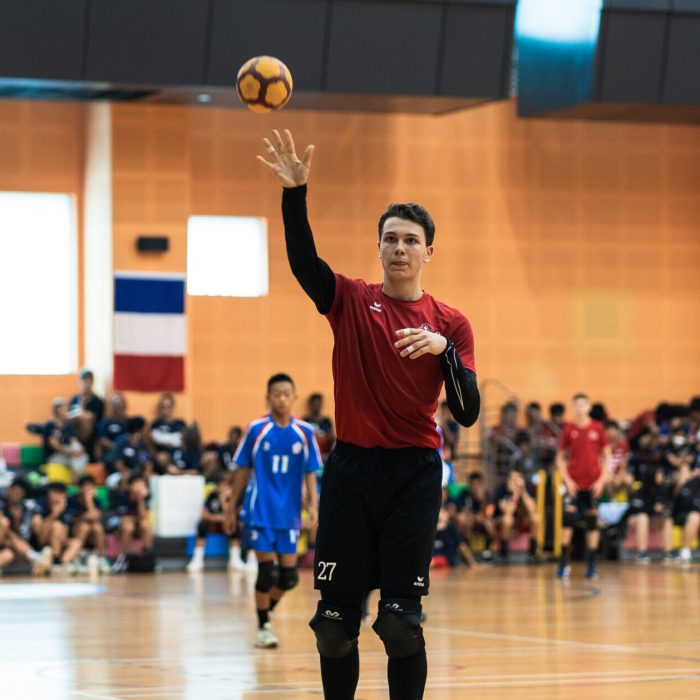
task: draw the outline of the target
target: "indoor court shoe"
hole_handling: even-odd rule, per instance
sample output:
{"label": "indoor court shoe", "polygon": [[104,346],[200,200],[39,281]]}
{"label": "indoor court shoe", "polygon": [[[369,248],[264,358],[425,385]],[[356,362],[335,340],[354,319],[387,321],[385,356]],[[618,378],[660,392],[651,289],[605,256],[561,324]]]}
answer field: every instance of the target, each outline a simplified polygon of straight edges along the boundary
{"label": "indoor court shoe", "polygon": [[186,568],[189,573],[202,571],[204,568],[204,564],[202,560],[195,558],[193,558],[189,563]]}
{"label": "indoor court shoe", "polygon": [[692,553],[690,548],[685,547],[680,550],[679,559],[682,564],[690,564],[692,561]]}
{"label": "indoor court shoe", "polygon": [[127,562],[125,554],[119,554],[112,566],[112,573],[118,574],[126,572],[127,566]]}
{"label": "indoor court shoe", "polygon": [[234,556],[229,559],[228,568],[229,570],[240,571],[248,571],[248,564],[242,560],[238,556]]}
{"label": "indoor court shoe", "polygon": [[112,568],[107,558],[105,557],[100,557],[98,561],[98,569],[100,574],[108,575],[112,573]]}
{"label": "indoor court shoe", "polygon": [[646,564],[650,564],[651,558],[648,552],[639,552],[635,559],[635,563],[644,565]]}
{"label": "indoor court shoe", "polygon": [[53,551],[50,546],[46,546],[41,551],[39,558],[33,563],[32,574],[38,576],[49,575],[51,572],[53,561]]}
{"label": "indoor court shoe", "polygon": [[262,628],[258,629],[255,647],[263,649],[268,648],[276,648],[278,645],[278,641],[273,632],[271,623],[267,621]]}
{"label": "indoor court shoe", "polygon": [[594,564],[589,564],[586,569],[585,578],[589,580],[594,580],[598,578],[596,567]]}
{"label": "indoor court shoe", "polygon": [[570,566],[567,564],[560,563],[555,574],[557,579],[562,580],[568,580],[570,573]]}

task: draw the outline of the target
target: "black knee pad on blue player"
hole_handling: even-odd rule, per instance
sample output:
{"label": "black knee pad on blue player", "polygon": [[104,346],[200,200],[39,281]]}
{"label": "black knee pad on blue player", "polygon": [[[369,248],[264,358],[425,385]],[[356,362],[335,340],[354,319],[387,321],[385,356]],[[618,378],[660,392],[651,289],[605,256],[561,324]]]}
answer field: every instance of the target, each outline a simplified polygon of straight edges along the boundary
{"label": "black knee pad on blue player", "polygon": [[422,607],[419,601],[399,598],[388,598],[380,601],[378,617],[374,624],[373,629],[383,642],[387,655],[391,658],[401,658],[413,656],[424,650],[425,644],[421,622],[421,615]]}
{"label": "black knee pad on blue player", "polygon": [[269,562],[260,562],[258,565],[258,572],[255,586],[255,590],[262,593],[267,593],[278,584],[279,572],[276,564],[273,562],[267,561]]}
{"label": "black knee pad on blue player", "polygon": [[328,658],[341,658],[347,656],[357,647],[361,621],[361,611],[359,607],[355,608],[333,605],[323,601],[319,601],[316,613],[309,623],[316,637],[316,645],[321,656]]}
{"label": "black knee pad on blue player", "polygon": [[299,583],[299,575],[296,567],[281,567],[280,565],[277,587],[284,591],[288,591],[294,588]]}

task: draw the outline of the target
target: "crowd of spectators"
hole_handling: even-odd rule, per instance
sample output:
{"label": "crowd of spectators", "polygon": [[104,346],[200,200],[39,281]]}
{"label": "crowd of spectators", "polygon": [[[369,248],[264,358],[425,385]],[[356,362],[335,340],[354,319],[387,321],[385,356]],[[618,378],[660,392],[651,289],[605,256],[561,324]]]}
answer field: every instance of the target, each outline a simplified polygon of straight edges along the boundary
{"label": "crowd of spectators", "polygon": [[[613,456],[598,509],[598,523],[601,530],[614,529],[622,543],[629,534],[638,563],[650,563],[650,533],[656,529],[661,551],[658,557],[664,561],[690,563],[700,527],[700,397],[693,397],[687,405],[662,403],[630,420],[614,420],[601,402],[592,404],[590,419],[602,423]],[[542,515],[535,506],[537,483],[556,471],[556,457],[566,420],[566,406],[562,403],[550,404],[546,418],[539,403],[531,402],[522,407],[515,400],[502,404],[499,421],[485,432],[482,443],[483,470],[469,472],[463,483],[448,485],[438,530],[434,564],[440,566],[474,562],[471,549],[479,550],[479,559],[506,562],[510,559],[510,543],[515,539],[527,540],[526,561],[534,563],[541,561],[537,535]],[[674,545],[673,526],[680,529],[680,541]]]}
{"label": "crowd of spectators", "polygon": [[[52,402],[50,417],[44,422],[27,425],[27,430],[41,438],[45,464],[60,464],[71,471],[73,484],[51,482],[40,487],[20,477],[0,494],[0,571],[16,559],[28,561],[37,575],[57,571],[123,572],[133,540],[140,540],[145,557],[150,555],[154,542],[149,519],[149,480],[153,475],[201,475],[216,487],[204,503],[197,541],[195,568],[200,568],[204,537],[209,532],[221,531],[219,499],[235,466],[234,456],[244,430],[233,425],[222,442],[204,442],[197,423],[188,424],[177,416],[174,395],[161,394],[152,420],[130,414],[124,395],[115,392],[106,402],[93,391],[93,373],[86,369],[80,373],[80,390],[69,400],[58,398]],[[544,417],[541,404],[509,401],[502,405],[498,423],[488,428],[482,439],[483,468],[469,471],[461,483],[455,483],[451,465],[459,455],[460,429],[443,402],[435,418],[444,444],[441,451],[446,465],[444,498],[437,529],[433,566],[474,565],[481,561],[509,562],[511,543],[517,539],[524,543],[527,562],[541,562],[538,538],[542,515],[536,504],[536,487],[543,474],[555,472],[555,459],[566,420],[566,405],[553,402]],[[598,515],[601,528],[616,527],[624,534],[632,530],[637,561],[650,562],[650,533],[659,530],[663,558],[690,562],[700,526],[700,396],[685,405],[663,403],[628,421],[612,419],[602,403],[592,404],[591,419],[603,423],[613,457]],[[332,420],[323,413],[323,395],[311,394],[303,420],[313,425],[324,462],[336,442]],[[96,499],[96,479],[85,468],[94,462],[104,465],[108,498]],[[237,532],[231,568],[244,568],[245,549]],[[115,533],[120,553],[110,562],[106,554],[105,534]],[[673,525],[682,529],[681,547],[673,547]],[[305,533],[313,545],[314,532]]]}
{"label": "crowd of spectators", "polygon": [[[27,430],[41,439],[45,465],[62,465],[70,476],[62,481],[42,483],[16,476],[10,486],[0,491],[0,571],[17,559],[28,561],[36,575],[64,571],[70,573],[117,573],[125,570],[134,539],[141,543],[142,559],[152,559],[153,537],[149,516],[149,479],[156,475],[202,475],[207,483],[218,485],[204,504],[199,534],[206,530],[205,524],[219,524],[220,516],[216,507],[216,493],[224,489],[234,467],[234,456],[243,434],[241,426],[232,426],[223,442],[204,442],[196,422],[189,424],[177,416],[175,398],[170,392],[160,395],[153,420],[129,413],[126,398],[120,393],[112,394],[107,402],[93,392],[94,375],[89,369],[79,374],[79,391],[69,399],[57,398],[52,401],[50,417],[45,422],[27,424]],[[332,420],[323,414],[323,396],[314,393],[309,399],[305,420],[313,425],[324,457],[331,451],[335,439]],[[97,482],[87,465],[102,464],[107,498],[96,499]],[[104,537],[113,532],[119,544],[119,554],[108,561]],[[232,562],[232,568],[238,568],[238,560]]]}

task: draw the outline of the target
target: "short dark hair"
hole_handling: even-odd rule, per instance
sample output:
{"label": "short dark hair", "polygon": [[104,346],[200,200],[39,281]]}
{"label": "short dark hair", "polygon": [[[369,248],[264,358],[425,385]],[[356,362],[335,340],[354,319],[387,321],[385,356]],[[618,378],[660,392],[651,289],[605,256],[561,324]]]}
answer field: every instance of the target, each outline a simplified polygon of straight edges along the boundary
{"label": "short dark hair", "polygon": [[554,416],[561,415],[565,414],[565,406],[561,403],[556,403],[550,404],[549,409],[550,415]]}
{"label": "short dark hair", "polygon": [[61,482],[51,482],[47,484],[47,492],[54,491],[54,492],[67,493],[67,487],[65,483]]}
{"label": "short dark hair", "polygon": [[534,401],[529,403],[528,402],[527,409],[529,409],[541,410],[541,404],[538,402]]}
{"label": "short dark hair", "polygon": [[605,423],[605,428],[608,429],[620,429],[620,427],[617,421],[613,420],[607,420]]}
{"label": "short dark hair", "polygon": [[79,488],[82,488],[86,484],[96,485],[96,481],[94,477],[90,474],[85,474],[80,477],[78,484]]}
{"label": "short dark hair", "polygon": [[130,485],[134,484],[138,481],[143,481],[144,483],[148,483],[146,478],[144,474],[138,473],[136,473],[131,475],[128,479],[127,484]]}
{"label": "short dark hair", "polygon": [[293,380],[288,374],[284,373],[277,373],[269,378],[267,385],[267,389],[268,395],[270,391],[272,386],[277,383],[286,382],[290,383],[294,387],[295,385]]}
{"label": "short dark hair", "polygon": [[313,393],[309,396],[308,401],[309,403],[313,401],[323,400],[323,395],[320,393],[316,392],[314,393]]}
{"label": "short dark hair", "polygon": [[476,481],[479,480],[483,481],[483,474],[479,472],[473,472],[469,474],[468,478],[470,482]]}
{"label": "short dark hair", "polygon": [[431,216],[427,210],[420,205],[413,203],[391,203],[380,217],[378,225],[379,241],[381,239],[383,227],[387,219],[394,217],[415,222],[421,226],[424,232],[427,246],[432,245],[435,233],[435,225]]}
{"label": "short dark hair", "polygon": [[143,417],[139,416],[135,416],[127,419],[127,431],[129,435],[139,432],[143,430],[145,426],[145,421]]}
{"label": "short dark hair", "polygon": [[12,482],[8,487],[8,489],[16,487],[22,488],[26,496],[31,490],[28,482],[24,478],[20,477],[15,477]]}
{"label": "short dark hair", "polygon": [[582,392],[579,392],[574,395],[572,400],[577,401],[575,400],[581,399],[590,400],[588,395]]}

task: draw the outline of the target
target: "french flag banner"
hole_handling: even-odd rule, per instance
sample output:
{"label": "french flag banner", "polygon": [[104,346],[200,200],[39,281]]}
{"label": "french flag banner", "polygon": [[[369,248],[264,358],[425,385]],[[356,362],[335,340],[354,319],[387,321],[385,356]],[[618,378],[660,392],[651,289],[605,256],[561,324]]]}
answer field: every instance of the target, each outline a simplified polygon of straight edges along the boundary
{"label": "french flag banner", "polygon": [[147,392],[170,391],[177,392],[184,390],[184,362],[186,351],[185,275],[172,274],[125,272],[116,272],[114,295],[114,389]]}

